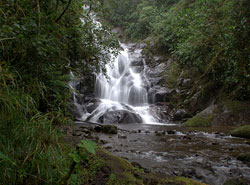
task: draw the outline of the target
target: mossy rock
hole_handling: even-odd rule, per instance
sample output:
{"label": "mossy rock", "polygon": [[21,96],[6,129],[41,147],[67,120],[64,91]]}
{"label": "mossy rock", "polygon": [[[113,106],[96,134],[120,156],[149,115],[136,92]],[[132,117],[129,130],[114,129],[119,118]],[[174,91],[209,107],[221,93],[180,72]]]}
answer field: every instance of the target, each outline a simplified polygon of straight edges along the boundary
{"label": "mossy rock", "polygon": [[240,114],[245,112],[249,110],[249,105],[245,102],[236,101],[226,100],[226,101],[221,103],[225,106],[226,106],[226,108],[230,110],[231,112],[232,110],[232,113],[236,114]]}
{"label": "mossy rock", "polygon": [[191,118],[183,124],[185,125],[183,126],[190,127],[207,127],[211,126],[212,118],[212,116],[211,115],[206,117],[204,117],[200,115],[197,115]]}
{"label": "mossy rock", "polygon": [[249,185],[249,184],[248,180],[240,178],[236,179],[231,179],[226,181],[223,185]]}
{"label": "mossy rock", "polygon": [[241,154],[236,158],[239,160],[243,162],[244,163],[250,163],[250,154]]}
{"label": "mossy rock", "polygon": [[100,132],[108,134],[117,134],[118,133],[117,128],[117,126],[113,125],[99,125],[101,126],[96,126],[95,129],[97,132]]}
{"label": "mossy rock", "polygon": [[246,138],[250,138],[250,125],[244,125],[246,126],[242,126],[233,130],[231,133],[232,136],[237,137]]}
{"label": "mossy rock", "polygon": [[145,173],[143,169],[140,169],[135,167],[131,165],[131,163],[124,159],[116,156],[114,156],[108,152],[103,150],[104,149],[98,149],[97,154],[98,157],[102,159],[103,163],[103,165],[109,167],[111,172],[106,183],[108,185],[206,185],[206,184],[198,182],[188,178],[182,177],[172,177],[164,178],[161,176],[156,175],[158,174],[149,173]]}

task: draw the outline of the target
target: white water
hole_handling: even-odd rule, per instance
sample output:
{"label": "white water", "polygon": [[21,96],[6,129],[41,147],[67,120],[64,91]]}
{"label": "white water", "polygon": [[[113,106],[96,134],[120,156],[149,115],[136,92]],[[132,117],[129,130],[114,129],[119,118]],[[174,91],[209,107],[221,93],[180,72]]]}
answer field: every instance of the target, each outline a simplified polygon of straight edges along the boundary
{"label": "white water", "polygon": [[[121,53],[115,60],[114,64],[107,64],[106,67],[107,72],[106,75],[102,74],[98,74],[96,77],[96,81],[95,88],[97,97],[100,98],[101,102],[97,108],[90,114],[84,116],[83,118],[84,120],[88,119],[90,121],[94,122],[98,122],[99,119],[105,112],[119,110],[127,110],[134,113],[139,114],[143,121],[143,123],[150,124],[157,124],[158,118],[154,117],[150,114],[150,110],[148,102],[148,95],[145,82],[147,82],[144,71],[146,66],[140,66],[145,68],[138,74],[133,68],[132,59],[141,59],[141,49],[136,49],[132,52],[129,52],[128,46],[122,45],[123,49],[124,49]],[[144,63],[141,65],[145,65],[145,61]]]}

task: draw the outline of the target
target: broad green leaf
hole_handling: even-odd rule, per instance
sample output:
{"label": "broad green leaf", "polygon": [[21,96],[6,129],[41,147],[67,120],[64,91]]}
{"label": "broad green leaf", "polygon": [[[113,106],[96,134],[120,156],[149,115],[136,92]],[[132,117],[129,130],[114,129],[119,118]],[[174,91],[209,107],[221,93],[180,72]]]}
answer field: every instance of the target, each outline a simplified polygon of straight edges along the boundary
{"label": "broad green leaf", "polygon": [[69,155],[73,160],[75,163],[80,163],[81,158],[80,157],[77,153],[69,153]]}
{"label": "broad green leaf", "polygon": [[81,140],[81,142],[82,143],[78,144],[78,147],[86,149],[87,151],[93,154],[96,154],[95,149],[97,147],[95,142],[86,140]]}

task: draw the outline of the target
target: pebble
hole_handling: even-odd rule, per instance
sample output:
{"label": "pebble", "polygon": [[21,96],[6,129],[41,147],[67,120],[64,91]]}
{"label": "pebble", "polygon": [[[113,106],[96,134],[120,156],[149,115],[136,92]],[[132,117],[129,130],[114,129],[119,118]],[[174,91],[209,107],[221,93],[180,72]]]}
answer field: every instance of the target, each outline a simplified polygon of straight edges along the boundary
{"label": "pebble", "polygon": [[118,138],[123,139],[127,139],[127,136],[122,134],[118,134]]}
{"label": "pebble", "polygon": [[83,133],[79,131],[75,132],[71,135],[76,136],[81,136]]}

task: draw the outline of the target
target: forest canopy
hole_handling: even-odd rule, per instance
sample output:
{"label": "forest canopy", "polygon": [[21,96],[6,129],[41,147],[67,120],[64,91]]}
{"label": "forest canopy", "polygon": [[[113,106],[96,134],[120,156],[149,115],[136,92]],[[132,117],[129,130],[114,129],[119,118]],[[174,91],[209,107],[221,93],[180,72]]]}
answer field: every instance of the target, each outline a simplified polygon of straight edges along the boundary
{"label": "forest canopy", "polygon": [[154,1],[150,0],[144,0],[140,1],[128,0],[123,1],[119,0],[106,0],[105,6],[109,11],[105,16],[113,26],[121,27],[128,38],[136,40],[142,40],[148,37],[152,37],[159,49],[161,49],[165,52],[177,58],[178,64],[184,67],[193,69],[200,73],[201,78],[206,78],[211,79],[215,88],[222,88],[225,93],[230,94],[234,98],[243,100],[249,99],[250,89],[250,29],[250,2],[247,0],[158,0]]}

